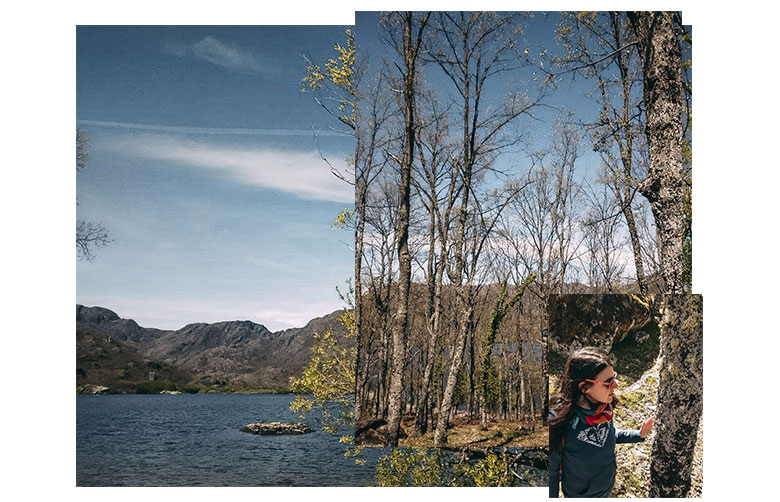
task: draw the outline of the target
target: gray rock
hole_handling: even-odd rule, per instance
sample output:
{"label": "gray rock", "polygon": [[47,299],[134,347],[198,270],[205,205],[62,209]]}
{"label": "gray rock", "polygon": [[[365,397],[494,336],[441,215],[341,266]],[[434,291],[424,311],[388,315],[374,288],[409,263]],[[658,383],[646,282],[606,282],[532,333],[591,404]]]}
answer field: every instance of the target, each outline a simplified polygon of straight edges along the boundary
{"label": "gray rock", "polygon": [[244,426],[240,429],[241,431],[261,435],[296,435],[310,433],[314,431],[305,423],[292,423],[270,422],[265,423],[251,423]]}
{"label": "gray rock", "polygon": [[107,393],[110,389],[107,387],[98,385],[90,384],[86,384],[77,388],[77,393],[80,394],[92,395],[103,394]]}
{"label": "gray rock", "polygon": [[648,339],[650,335],[647,333],[643,331],[637,331],[634,336],[637,343],[642,343]]}

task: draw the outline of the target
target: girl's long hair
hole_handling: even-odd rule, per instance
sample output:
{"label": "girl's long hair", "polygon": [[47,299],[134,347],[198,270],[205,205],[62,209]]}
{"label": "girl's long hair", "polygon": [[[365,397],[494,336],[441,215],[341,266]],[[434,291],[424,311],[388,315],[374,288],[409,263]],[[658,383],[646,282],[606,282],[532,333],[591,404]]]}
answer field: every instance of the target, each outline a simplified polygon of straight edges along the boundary
{"label": "girl's long hair", "polygon": [[[604,368],[615,365],[604,350],[592,347],[587,347],[578,350],[571,354],[566,363],[564,372],[560,382],[559,390],[553,397],[551,401],[556,416],[548,421],[549,430],[550,452],[561,450],[567,426],[572,421],[578,401],[585,396],[578,385],[587,379],[594,379]],[[617,397],[613,395],[612,408],[616,407],[618,403]],[[588,388],[593,384],[586,382],[584,389]]]}

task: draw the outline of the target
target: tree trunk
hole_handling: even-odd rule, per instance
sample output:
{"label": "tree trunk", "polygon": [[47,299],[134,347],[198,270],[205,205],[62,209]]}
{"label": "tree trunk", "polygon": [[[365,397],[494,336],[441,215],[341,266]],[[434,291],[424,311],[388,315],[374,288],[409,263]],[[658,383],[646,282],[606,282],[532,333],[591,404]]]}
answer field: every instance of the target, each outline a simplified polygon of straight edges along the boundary
{"label": "tree trunk", "polygon": [[404,28],[403,42],[404,68],[403,80],[404,124],[405,137],[403,157],[400,164],[401,177],[399,189],[400,205],[398,216],[398,233],[399,283],[398,305],[393,330],[393,347],[392,370],[389,388],[388,405],[387,446],[397,447],[401,420],[403,381],[406,358],[406,345],[408,325],[408,307],[411,278],[411,256],[408,243],[409,234],[411,167],[414,156],[415,134],[416,127],[414,114],[415,110],[415,67],[421,40],[421,34],[425,21],[418,27],[417,39],[413,41],[412,29],[413,13],[409,11],[402,13]]}
{"label": "tree trunk", "polygon": [[703,354],[702,297],[698,295],[664,295],[665,307],[661,336],[661,349],[662,365],[659,382],[655,437],[650,470],[649,497],[685,497],[690,489],[693,458],[703,403]]}
{"label": "tree trunk", "polygon": [[519,402],[518,407],[520,412],[524,414],[526,409],[526,385],[524,357],[524,353],[522,343],[522,339],[519,343],[519,361],[520,365],[519,372]]}
{"label": "tree trunk", "polygon": [[430,397],[430,389],[432,384],[434,363],[437,357],[437,347],[439,338],[441,307],[441,295],[443,276],[443,260],[437,264],[436,276],[434,278],[435,283],[432,301],[433,310],[429,318],[429,322],[428,327],[429,331],[426,362],[423,373],[423,377],[420,400],[420,411],[417,418],[417,429],[420,434],[424,434],[428,428],[429,418],[432,413],[433,404]]}
{"label": "tree trunk", "polygon": [[[545,392],[543,392],[543,400],[542,419],[546,422],[548,420],[549,410],[549,378],[548,355],[548,346],[549,334],[548,330],[549,324],[548,298],[545,298],[545,302],[542,307],[542,313],[543,313],[541,330],[542,334],[542,348],[543,352],[542,359],[542,372]],[[531,391],[531,406],[533,409],[533,395]]]}
{"label": "tree trunk", "polygon": [[[639,289],[641,294],[648,294],[648,288],[641,255],[641,246],[638,232],[633,212],[628,202],[623,203],[623,213],[626,220],[631,241],[636,271],[636,276]],[[631,187],[625,186],[626,191],[629,191]],[[624,197],[625,201],[631,200]]]}
{"label": "tree trunk", "polygon": [[675,294],[683,292],[683,241],[684,225],[683,210],[684,182],[683,178],[682,131],[683,98],[681,46],[676,32],[672,12],[629,12],[628,16],[637,38],[637,45],[643,69],[644,97],[646,112],[646,135],[648,143],[649,165],[647,178],[639,185],[639,190],[650,202],[658,231],[658,246],[661,272],[666,294]]}
{"label": "tree trunk", "polygon": [[457,377],[462,365],[466,342],[466,338],[471,327],[472,319],[472,313],[471,302],[458,301],[459,304],[466,307],[462,311],[462,320],[458,332],[456,342],[453,347],[453,353],[439,410],[439,414],[434,435],[434,444],[441,446],[446,444],[451,413],[454,411],[453,403],[453,399],[457,381]]}
{"label": "tree trunk", "polygon": [[[366,187],[364,174],[359,175],[356,168],[355,201],[356,224],[355,229],[355,250],[354,279],[355,283],[354,300],[354,317],[356,341],[355,378],[355,422],[361,421],[364,412],[363,403],[367,389],[366,376],[366,371],[363,353],[367,352],[366,339],[362,323],[362,303],[363,305],[361,275],[363,247],[363,238],[365,222],[365,209]],[[371,156],[367,162],[371,162]]]}

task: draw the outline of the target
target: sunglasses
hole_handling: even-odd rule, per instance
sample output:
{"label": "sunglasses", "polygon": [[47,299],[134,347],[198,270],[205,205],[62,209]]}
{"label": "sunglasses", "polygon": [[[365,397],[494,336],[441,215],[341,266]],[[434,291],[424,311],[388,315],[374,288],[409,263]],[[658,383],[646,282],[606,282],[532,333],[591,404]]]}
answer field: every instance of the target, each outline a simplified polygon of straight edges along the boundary
{"label": "sunglasses", "polygon": [[586,379],[583,381],[604,385],[608,387],[612,386],[617,380],[618,375],[615,371],[614,376],[602,382],[588,379]]}

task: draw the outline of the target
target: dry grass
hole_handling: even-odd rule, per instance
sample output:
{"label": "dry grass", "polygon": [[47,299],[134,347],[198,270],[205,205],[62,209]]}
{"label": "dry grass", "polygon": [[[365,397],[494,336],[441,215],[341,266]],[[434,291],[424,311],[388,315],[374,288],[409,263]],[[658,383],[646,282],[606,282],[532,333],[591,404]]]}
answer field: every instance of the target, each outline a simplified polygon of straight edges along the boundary
{"label": "dry grass", "polygon": [[[458,415],[455,419],[449,431],[446,447],[453,448],[472,447],[470,448],[507,447],[548,447],[548,428],[543,426],[540,420],[497,420],[489,421],[487,430],[483,430],[478,420],[474,421],[469,421],[467,416]],[[423,435],[414,434],[414,417],[404,417],[402,427],[409,436],[399,441],[399,446],[406,447],[433,447],[433,430]]]}

